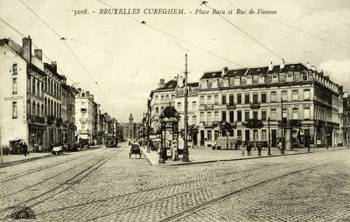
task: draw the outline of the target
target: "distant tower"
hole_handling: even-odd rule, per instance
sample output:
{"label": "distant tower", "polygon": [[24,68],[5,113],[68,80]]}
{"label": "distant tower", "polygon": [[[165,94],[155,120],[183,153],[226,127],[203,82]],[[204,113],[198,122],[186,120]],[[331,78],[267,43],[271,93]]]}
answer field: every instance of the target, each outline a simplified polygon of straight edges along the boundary
{"label": "distant tower", "polygon": [[130,112],[129,121],[129,138],[131,139],[135,139],[134,136],[134,130],[133,117],[131,113]]}

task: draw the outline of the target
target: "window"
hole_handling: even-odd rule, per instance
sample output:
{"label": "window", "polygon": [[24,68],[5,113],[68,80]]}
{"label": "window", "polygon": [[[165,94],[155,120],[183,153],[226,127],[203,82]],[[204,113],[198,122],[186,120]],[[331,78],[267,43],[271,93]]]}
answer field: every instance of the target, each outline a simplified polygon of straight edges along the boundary
{"label": "window", "polygon": [[219,113],[220,112],[216,111],[214,113],[214,121],[219,121]]}
{"label": "window", "polygon": [[12,118],[15,119],[17,118],[17,102],[13,102],[12,105]]}
{"label": "window", "polygon": [[253,94],[253,103],[256,104],[258,103],[258,94]]}
{"label": "window", "polygon": [[237,138],[240,140],[242,140],[242,131],[241,130],[237,130]]}
{"label": "window", "polygon": [[271,102],[276,102],[277,100],[277,95],[276,91],[272,91],[271,94]]}
{"label": "window", "polygon": [[222,111],[222,121],[226,121],[226,111]]}
{"label": "window", "polygon": [[266,110],[262,110],[261,113],[261,120],[265,121],[266,119]]}
{"label": "window", "polygon": [[242,97],[240,93],[238,94],[237,95],[237,104],[241,104],[242,102]]}
{"label": "window", "polygon": [[250,101],[250,97],[249,99],[250,95],[249,94],[245,94],[245,104],[249,104]]}
{"label": "window", "polygon": [[271,109],[271,115],[270,116],[271,120],[276,120],[277,118],[277,114],[276,109]]}
{"label": "window", "polygon": [[194,111],[197,107],[197,102],[196,101],[192,101],[192,108]]}
{"label": "window", "polygon": [[254,111],[253,114],[253,119],[257,120],[258,118],[258,111]]}
{"label": "window", "polygon": [[310,119],[310,108],[308,107],[304,107],[304,119]]}
{"label": "window", "polygon": [[197,123],[197,117],[194,115],[192,118],[192,122],[195,126]]}
{"label": "window", "polygon": [[310,100],[311,98],[310,89],[304,89],[304,100]]}
{"label": "window", "polygon": [[233,123],[234,121],[234,111],[230,111],[229,114],[229,119],[230,123]]}
{"label": "window", "polygon": [[268,140],[267,137],[267,130],[266,129],[262,129],[261,132],[261,140],[263,141],[267,141]]}
{"label": "window", "polygon": [[229,104],[232,105],[234,104],[234,95],[230,94],[229,97]]}
{"label": "window", "polygon": [[299,95],[298,90],[293,90],[292,93],[292,97],[294,101],[298,100],[299,99]]}
{"label": "window", "polygon": [[212,130],[208,130],[207,133],[207,140],[211,141],[212,139]]}
{"label": "window", "polygon": [[207,104],[212,104],[212,96],[208,95],[207,98]]}
{"label": "window", "polygon": [[245,111],[245,115],[244,113],[245,117],[245,121],[248,121],[250,117],[249,115],[249,111]]}
{"label": "window", "polygon": [[237,121],[240,122],[242,121],[242,112],[243,111],[239,110],[237,112]]}
{"label": "window", "polygon": [[12,73],[13,75],[17,75],[17,64],[13,64],[12,67]]}
{"label": "window", "polygon": [[155,98],[155,103],[158,103],[158,95],[156,95]]}
{"label": "window", "polygon": [[33,85],[32,94],[36,95],[35,94],[36,90],[35,89],[36,84],[35,83],[35,78],[33,78],[33,80],[32,87]]}
{"label": "window", "polygon": [[283,118],[288,118],[287,108],[283,108],[282,114],[283,116]]}
{"label": "window", "polygon": [[219,105],[219,97],[220,96],[216,95],[214,97],[214,103],[215,105]]}
{"label": "window", "polygon": [[282,95],[282,99],[283,101],[287,101],[288,99],[288,97],[287,90],[283,90],[282,93],[281,97]]}
{"label": "window", "polygon": [[204,122],[204,112],[200,112],[200,121],[203,122]]}
{"label": "window", "polygon": [[266,97],[267,99],[267,97],[266,93],[262,93],[261,96],[261,101],[262,103],[266,103],[267,101]]}
{"label": "window", "polygon": [[17,94],[17,78],[13,78],[13,82],[12,87],[13,85],[12,89],[13,87],[13,94]]}
{"label": "window", "polygon": [[212,113],[211,112],[207,112],[207,122],[210,123],[212,122]]}
{"label": "window", "polygon": [[226,95],[222,95],[222,104],[225,105],[226,103]]}
{"label": "window", "polygon": [[200,104],[204,104],[204,96],[200,96]]}
{"label": "window", "polygon": [[177,109],[180,111],[182,109],[181,104],[181,102],[178,102],[177,105]]}
{"label": "window", "polygon": [[295,120],[299,119],[299,112],[298,108],[293,108],[292,117],[293,120]]}

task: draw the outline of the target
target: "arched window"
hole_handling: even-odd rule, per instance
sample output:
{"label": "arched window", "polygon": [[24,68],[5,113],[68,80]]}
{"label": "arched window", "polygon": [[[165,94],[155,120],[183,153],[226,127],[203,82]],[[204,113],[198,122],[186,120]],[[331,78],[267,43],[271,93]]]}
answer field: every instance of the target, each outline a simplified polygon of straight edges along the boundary
{"label": "arched window", "polygon": [[44,105],[42,103],[41,108],[41,116],[44,116]]}
{"label": "arched window", "polygon": [[44,113],[45,117],[47,114],[47,110],[48,112],[47,107],[47,98],[45,98],[45,103],[44,101],[45,105],[45,109]]}
{"label": "arched window", "polygon": [[29,99],[27,102],[27,114],[30,115],[31,115],[31,102]]}
{"label": "arched window", "polygon": [[13,63],[12,70],[13,75],[16,75],[17,73],[17,64],[15,63],[14,65]]}
{"label": "arched window", "polygon": [[35,101],[33,101],[32,108],[32,115],[36,115],[36,106]]}
{"label": "arched window", "polygon": [[36,108],[37,112],[37,116],[41,116],[40,109],[40,105],[41,104],[37,103],[37,110]]}

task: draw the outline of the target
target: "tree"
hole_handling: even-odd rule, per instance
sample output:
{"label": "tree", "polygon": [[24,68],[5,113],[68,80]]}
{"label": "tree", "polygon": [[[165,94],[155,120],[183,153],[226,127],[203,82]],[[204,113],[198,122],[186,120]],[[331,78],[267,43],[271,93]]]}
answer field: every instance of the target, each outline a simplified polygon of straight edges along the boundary
{"label": "tree", "polygon": [[219,126],[221,133],[222,135],[224,130],[226,133],[226,146],[228,150],[229,145],[228,147],[228,142],[229,132],[236,128],[236,124],[232,124],[227,122],[223,120],[220,122],[218,122],[214,123],[214,126]]}

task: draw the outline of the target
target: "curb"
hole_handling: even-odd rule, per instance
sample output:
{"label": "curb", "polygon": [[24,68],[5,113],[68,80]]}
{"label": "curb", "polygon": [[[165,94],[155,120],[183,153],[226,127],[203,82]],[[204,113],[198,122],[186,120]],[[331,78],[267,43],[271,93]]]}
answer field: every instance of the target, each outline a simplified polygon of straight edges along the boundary
{"label": "curb", "polygon": [[16,161],[6,162],[2,164],[0,164],[0,168],[4,168],[6,167],[15,165],[27,162],[34,161],[39,159],[46,158],[52,156],[51,152],[50,154],[45,155],[37,157],[30,158],[26,159],[18,160]]}
{"label": "curb", "polygon": [[155,165],[160,165],[158,164],[153,164],[150,160],[145,153],[144,149],[142,147],[141,150],[143,154],[149,163],[154,166]]}

